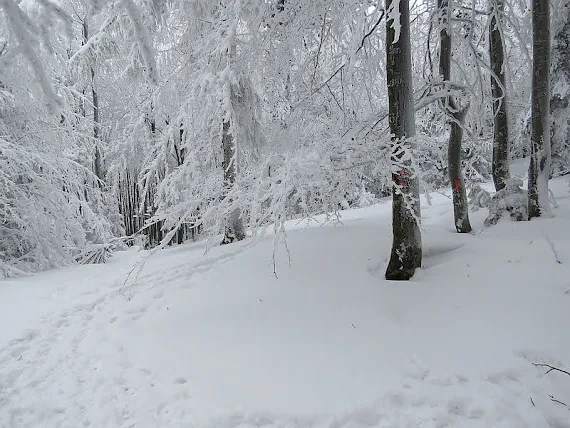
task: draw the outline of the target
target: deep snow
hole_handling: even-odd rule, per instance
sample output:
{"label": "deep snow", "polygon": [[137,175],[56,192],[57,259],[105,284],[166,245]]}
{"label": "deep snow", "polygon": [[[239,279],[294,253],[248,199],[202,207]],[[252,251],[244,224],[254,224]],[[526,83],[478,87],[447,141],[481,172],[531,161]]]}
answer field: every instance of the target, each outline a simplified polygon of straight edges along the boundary
{"label": "deep snow", "polygon": [[[216,247],[204,256],[205,243],[184,245],[154,254],[133,250],[117,253],[107,265],[77,266],[0,283],[0,427],[306,427],[339,428],[376,427],[570,427],[570,408],[551,399],[570,404],[570,376],[534,366],[531,362],[546,363],[568,370],[570,355],[570,197],[565,179],[550,182],[559,204],[554,218],[518,223],[507,221],[483,230],[484,210],[470,214],[476,233],[465,236],[454,233],[450,199],[435,193],[430,207],[423,201],[424,266],[410,282],[387,282],[382,278],[391,243],[390,203],[343,212],[342,225],[290,224],[287,241],[292,263],[283,249],[277,255],[277,278],[273,272],[271,236],[254,246],[241,244]],[[124,283],[129,270],[146,258],[144,269]]]}

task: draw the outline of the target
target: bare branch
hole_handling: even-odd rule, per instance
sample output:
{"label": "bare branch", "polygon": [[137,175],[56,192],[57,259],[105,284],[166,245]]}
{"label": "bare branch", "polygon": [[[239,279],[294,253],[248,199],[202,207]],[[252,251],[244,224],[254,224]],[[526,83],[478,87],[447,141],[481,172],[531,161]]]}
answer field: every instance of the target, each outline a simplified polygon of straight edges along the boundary
{"label": "bare branch", "polygon": [[532,362],[533,365],[537,367],[544,367],[549,369],[544,373],[546,374],[551,373],[549,372],[555,371],[563,373],[569,376],[570,376],[570,372],[567,371],[553,366],[548,364],[542,363],[536,363]]}
{"label": "bare branch", "polygon": [[376,29],[382,20],[386,11],[382,10],[380,16],[377,21],[371,28],[364,36],[359,47],[356,52],[357,54],[364,46],[364,44],[366,40]]}
{"label": "bare branch", "polygon": [[565,403],[557,399],[555,399],[553,395],[549,395],[549,396],[551,400],[552,401],[559,404],[564,405],[564,406],[569,407],[568,404]]}
{"label": "bare branch", "polygon": [[[345,62],[328,78],[320,85],[313,91],[311,92],[311,96],[321,91],[329,82],[348,65],[348,62]],[[382,20],[385,14],[385,10],[382,10],[382,13],[377,21],[372,27],[364,36],[359,47],[355,52],[356,55],[364,46],[365,41],[375,30],[378,26]],[[314,81],[314,75],[313,78]],[[319,49],[320,51],[320,46]]]}

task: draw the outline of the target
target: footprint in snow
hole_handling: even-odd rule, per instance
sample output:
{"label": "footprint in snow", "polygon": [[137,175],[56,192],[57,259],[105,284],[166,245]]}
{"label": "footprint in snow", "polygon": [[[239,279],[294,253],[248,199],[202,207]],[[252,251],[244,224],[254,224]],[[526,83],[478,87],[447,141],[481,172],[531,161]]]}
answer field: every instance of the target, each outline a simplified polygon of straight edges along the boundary
{"label": "footprint in snow", "polygon": [[468,413],[469,404],[471,400],[467,398],[456,397],[449,401],[448,406],[448,412],[453,415],[465,417]]}
{"label": "footprint in snow", "polygon": [[187,379],[183,377],[178,377],[180,378],[176,378],[175,381],[176,384],[182,385],[187,383]]}
{"label": "footprint in snow", "polygon": [[499,372],[494,373],[488,376],[487,379],[490,382],[497,385],[503,385],[506,383],[520,383],[520,378],[522,377],[521,373],[516,370],[512,369],[511,370],[507,370]]}

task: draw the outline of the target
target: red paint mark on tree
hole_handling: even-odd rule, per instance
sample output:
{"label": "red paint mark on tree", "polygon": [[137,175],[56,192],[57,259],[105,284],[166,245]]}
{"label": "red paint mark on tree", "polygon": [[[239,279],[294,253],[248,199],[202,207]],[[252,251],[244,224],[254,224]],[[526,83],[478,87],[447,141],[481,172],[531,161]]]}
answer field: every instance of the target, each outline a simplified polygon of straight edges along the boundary
{"label": "red paint mark on tree", "polygon": [[406,177],[406,173],[404,169],[402,169],[397,172],[397,173],[399,181],[399,184],[403,186],[406,186],[406,182],[405,177]]}
{"label": "red paint mark on tree", "polygon": [[453,187],[456,192],[459,192],[461,188],[461,185],[459,179],[457,179],[457,178],[453,180]]}

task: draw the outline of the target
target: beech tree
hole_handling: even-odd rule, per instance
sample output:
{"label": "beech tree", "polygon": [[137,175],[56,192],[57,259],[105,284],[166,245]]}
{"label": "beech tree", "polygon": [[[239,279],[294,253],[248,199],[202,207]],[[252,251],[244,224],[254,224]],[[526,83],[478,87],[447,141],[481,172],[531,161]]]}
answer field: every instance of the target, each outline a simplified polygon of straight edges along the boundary
{"label": "beech tree", "polygon": [[553,17],[552,27],[553,39],[551,67],[551,96],[550,103],[552,127],[551,133],[552,175],[564,174],[570,172],[570,123],[569,119],[570,111],[570,0],[559,0],[554,3],[556,12]]}
{"label": "beech tree", "polygon": [[550,119],[549,115],[550,93],[550,31],[549,0],[532,0],[533,51],[532,84],[532,111],[531,152],[528,181],[528,195],[529,203],[528,212],[529,218],[538,217],[549,211],[548,183],[550,172],[551,153],[550,148]]}
{"label": "beech tree", "polygon": [[507,110],[507,106],[508,100],[506,86],[506,60],[504,52],[503,23],[503,19],[504,7],[503,0],[490,0],[489,49],[490,68],[492,72],[491,79],[491,90],[493,113],[493,138],[492,172],[493,180],[496,191],[504,189],[509,176],[509,124]]}
{"label": "beech tree", "polygon": [[385,275],[387,280],[408,280],[414,275],[415,269],[421,266],[422,255],[421,234],[419,225],[420,221],[419,180],[416,161],[414,156],[416,131],[415,122],[410,38],[409,7],[409,0],[387,0],[386,49],[387,59],[386,64],[389,110],[389,123],[392,142],[391,160],[392,164],[392,219],[393,241],[390,259]]}
{"label": "beech tree", "polygon": [[[461,157],[461,150],[465,120],[469,105],[460,106],[457,100],[450,96],[443,99],[441,103],[445,114],[450,120],[450,133],[448,147],[448,158],[449,180],[451,185],[454,214],[454,223],[458,233],[470,233],[472,229],[469,220],[467,196],[462,172]],[[449,0],[438,0],[438,7],[440,15],[440,43],[439,72],[443,82],[444,90],[451,91],[451,83],[452,37],[451,33],[450,12],[451,8]]]}

